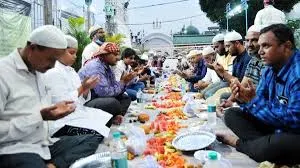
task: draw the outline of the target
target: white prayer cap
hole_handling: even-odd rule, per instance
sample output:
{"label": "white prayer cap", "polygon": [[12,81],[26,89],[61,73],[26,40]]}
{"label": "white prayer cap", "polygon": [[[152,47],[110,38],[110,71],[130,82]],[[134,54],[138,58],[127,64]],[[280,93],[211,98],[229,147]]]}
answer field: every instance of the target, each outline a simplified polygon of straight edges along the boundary
{"label": "white prayer cap", "polygon": [[141,57],[142,60],[148,61],[149,59],[148,54],[147,53],[143,53]]}
{"label": "white prayer cap", "polygon": [[78,49],[78,43],[77,39],[76,39],[73,37],[69,35],[65,35],[65,37],[67,41],[67,47],[72,48]]}
{"label": "white prayer cap", "polygon": [[35,44],[46,47],[57,49],[66,49],[67,47],[67,40],[65,39],[65,35],[61,30],[56,27],[52,25],[46,25],[39,27],[32,31],[32,33],[31,33],[28,41],[34,44]]}
{"label": "white prayer cap", "polygon": [[190,58],[197,55],[201,55],[202,53],[202,51],[198,50],[191,50],[187,56],[185,57]]}
{"label": "white prayer cap", "polygon": [[232,31],[232,32],[227,33],[224,38],[224,40],[225,42],[238,41],[243,39],[241,35],[237,32],[236,31]]}
{"label": "white prayer cap", "polygon": [[224,41],[224,35],[222,34],[218,34],[212,39],[212,43],[215,43],[220,41]]}
{"label": "white prayer cap", "polygon": [[182,59],[183,57],[182,56],[178,56],[178,59]]}
{"label": "white prayer cap", "polygon": [[258,32],[259,33],[262,28],[261,26],[257,25],[253,25],[248,29],[247,33],[252,32]]}
{"label": "white prayer cap", "polygon": [[99,29],[104,28],[98,25],[95,25],[91,27],[88,32],[89,36],[90,36],[96,31]]}
{"label": "white prayer cap", "polygon": [[211,54],[215,52],[213,48],[210,46],[206,47],[205,47],[202,52],[203,56]]}

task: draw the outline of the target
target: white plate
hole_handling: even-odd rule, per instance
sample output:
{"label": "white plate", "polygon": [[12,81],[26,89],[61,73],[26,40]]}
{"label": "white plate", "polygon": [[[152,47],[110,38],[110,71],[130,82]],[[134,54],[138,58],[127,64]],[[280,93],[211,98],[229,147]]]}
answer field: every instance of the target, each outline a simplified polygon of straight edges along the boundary
{"label": "white plate", "polygon": [[179,135],[172,141],[172,145],[177,149],[181,150],[182,151],[193,151],[202,149],[207,147],[213,143],[215,141],[216,137],[215,135],[209,132],[203,131],[198,131],[196,132],[192,132]]}
{"label": "white plate", "polygon": [[177,88],[172,88],[172,91],[179,92],[181,92],[181,89]]}

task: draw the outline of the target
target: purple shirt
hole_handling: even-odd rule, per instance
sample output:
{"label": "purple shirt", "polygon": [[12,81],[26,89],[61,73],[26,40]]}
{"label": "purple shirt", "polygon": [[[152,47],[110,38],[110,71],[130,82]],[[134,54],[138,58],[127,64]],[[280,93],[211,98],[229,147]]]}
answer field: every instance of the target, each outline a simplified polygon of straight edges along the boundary
{"label": "purple shirt", "polygon": [[115,76],[109,65],[106,64],[98,59],[94,59],[86,63],[86,65],[81,68],[78,73],[80,77],[81,81],[82,81],[87,77],[97,75],[100,77],[100,81],[92,91],[92,93],[94,93],[96,97],[113,97],[117,96],[121,94],[125,91],[125,86],[124,84],[117,81],[116,82]]}

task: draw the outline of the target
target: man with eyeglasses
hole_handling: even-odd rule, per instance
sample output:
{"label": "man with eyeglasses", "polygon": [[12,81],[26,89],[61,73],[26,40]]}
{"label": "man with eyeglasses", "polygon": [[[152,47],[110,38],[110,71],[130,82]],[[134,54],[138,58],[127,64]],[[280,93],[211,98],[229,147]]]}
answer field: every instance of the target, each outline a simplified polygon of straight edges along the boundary
{"label": "man with eyeglasses", "polygon": [[82,54],[82,67],[86,62],[86,61],[91,59],[93,55],[98,49],[98,47],[102,45],[105,41],[105,32],[103,28],[103,27],[96,25],[89,29],[89,36],[92,41],[92,42],[85,47]]}

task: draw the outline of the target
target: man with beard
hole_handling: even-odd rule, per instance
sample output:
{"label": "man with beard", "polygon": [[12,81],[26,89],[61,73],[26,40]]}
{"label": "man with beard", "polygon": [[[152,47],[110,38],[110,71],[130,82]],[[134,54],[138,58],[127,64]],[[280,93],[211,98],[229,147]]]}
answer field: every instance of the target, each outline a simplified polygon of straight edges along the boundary
{"label": "man with beard", "polygon": [[217,63],[224,67],[225,71],[228,71],[228,73],[232,74],[233,66],[233,61],[235,58],[235,56],[233,56],[226,51],[224,41],[224,35],[222,34],[217,34],[213,39],[212,41],[214,49],[217,54],[216,59]]}
{"label": "man with beard", "polygon": [[[222,81],[211,85],[201,92],[204,97],[207,98],[211,96],[217,92],[218,90],[229,86],[228,82],[237,77],[240,82],[243,78],[246,70],[247,65],[249,62],[251,58],[248,54],[243,44],[243,40],[242,36],[238,33],[234,31],[226,34],[224,39],[225,43],[225,46],[230,54],[236,56],[233,63],[233,69],[232,76],[230,73],[226,72],[223,66],[217,63],[213,64],[207,64],[209,68],[214,69],[219,76],[224,80]],[[227,98],[230,96],[228,94]]]}
{"label": "man with beard", "polygon": [[102,45],[105,41],[105,32],[103,28],[97,25],[96,25],[92,27],[91,27],[89,31],[89,36],[92,41],[92,42],[85,47],[82,54],[82,67],[86,62],[87,61],[92,58],[93,54],[98,50],[98,47]]}
{"label": "man with beard", "polygon": [[[261,30],[260,26],[252,25],[248,30],[247,34],[245,38],[246,40],[246,48],[248,53],[251,57],[251,59],[246,69],[245,75],[241,83],[242,85],[247,86],[249,82],[253,83],[255,87],[258,83],[261,76],[262,70],[264,67],[264,65],[258,53],[259,49],[258,41],[260,34],[260,30]],[[235,101],[234,97],[232,94],[231,97],[227,100],[223,102],[222,102],[220,106],[224,108],[231,107],[233,102]]]}
{"label": "man with beard", "polygon": [[224,133],[217,133],[217,135],[222,142],[236,148],[240,152],[244,153],[253,159],[258,162],[267,161],[273,162],[279,164],[299,164],[300,160],[297,154],[300,150],[300,145],[299,141],[300,135],[300,71],[300,52],[296,49],[294,36],[292,30],[283,24],[275,24],[261,30],[258,42],[260,46],[259,54],[266,66],[262,74],[261,79],[256,89],[250,84],[246,87],[237,82],[231,85],[232,91],[236,99],[243,103],[240,108],[232,108],[226,111],[224,118],[225,123],[238,137]]}

